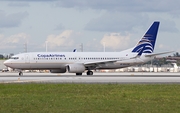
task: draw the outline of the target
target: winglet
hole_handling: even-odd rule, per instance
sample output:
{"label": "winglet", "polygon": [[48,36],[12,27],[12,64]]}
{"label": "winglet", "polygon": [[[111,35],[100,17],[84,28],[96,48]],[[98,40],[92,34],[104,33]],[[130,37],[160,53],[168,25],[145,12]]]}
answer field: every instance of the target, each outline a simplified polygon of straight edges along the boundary
{"label": "winglet", "polygon": [[76,52],[78,50],[74,49],[73,52]]}
{"label": "winglet", "polygon": [[138,56],[140,57],[142,54],[145,48],[145,47],[144,45],[137,55]]}
{"label": "winglet", "polygon": [[141,49],[136,56],[131,58],[131,59],[140,57],[142,54],[145,48],[145,46],[141,47]]}

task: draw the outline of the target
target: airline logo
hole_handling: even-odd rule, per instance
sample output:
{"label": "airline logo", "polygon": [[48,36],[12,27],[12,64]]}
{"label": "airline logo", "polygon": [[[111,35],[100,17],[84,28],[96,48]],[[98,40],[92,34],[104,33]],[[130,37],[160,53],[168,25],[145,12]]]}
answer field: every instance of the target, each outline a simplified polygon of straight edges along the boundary
{"label": "airline logo", "polygon": [[37,54],[38,57],[65,57],[65,55],[63,54]]}
{"label": "airline logo", "polygon": [[136,46],[132,51],[133,52],[139,53],[143,47],[143,49],[142,53],[152,53],[154,51],[155,41],[156,43],[156,38],[159,26],[159,22],[154,22],[152,25],[145,34],[143,38],[140,40]]}
{"label": "airline logo", "polygon": [[143,53],[152,53],[154,49],[153,44],[154,46],[155,41],[154,43],[153,36],[152,35],[148,35],[146,34],[139,42],[136,46],[132,51],[133,52],[140,52],[143,47]]}

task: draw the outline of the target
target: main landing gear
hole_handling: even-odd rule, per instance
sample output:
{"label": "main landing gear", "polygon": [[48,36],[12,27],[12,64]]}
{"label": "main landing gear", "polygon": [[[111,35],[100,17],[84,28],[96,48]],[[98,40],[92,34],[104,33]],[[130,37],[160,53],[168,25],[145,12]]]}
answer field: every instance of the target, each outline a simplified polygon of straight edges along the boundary
{"label": "main landing gear", "polygon": [[19,76],[22,76],[23,74],[23,72],[21,70],[19,73]]}
{"label": "main landing gear", "polygon": [[76,75],[82,75],[82,73],[76,73]]}
{"label": "main landing gear", "polygon": [[93,71],[87,71],[87,75],[93,75]]}
{"label": "main landing gear", "polygon": [[[85,74],[89,75],[93,75],[93,71],[89,71],[91,70],[87,71],[87,73]],[[76,75],[82,75],[82,73],[76,73]]]}

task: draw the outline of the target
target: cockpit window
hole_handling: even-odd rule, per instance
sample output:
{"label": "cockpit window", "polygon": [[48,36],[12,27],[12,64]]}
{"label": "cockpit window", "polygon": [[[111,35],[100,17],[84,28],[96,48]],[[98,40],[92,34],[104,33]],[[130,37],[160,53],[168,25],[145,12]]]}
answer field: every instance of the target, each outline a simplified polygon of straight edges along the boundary
{"label": "cockpit window", "polygon": [[20,58],[18,57],[12,57],[9,59],[15,59],[15,60]]}

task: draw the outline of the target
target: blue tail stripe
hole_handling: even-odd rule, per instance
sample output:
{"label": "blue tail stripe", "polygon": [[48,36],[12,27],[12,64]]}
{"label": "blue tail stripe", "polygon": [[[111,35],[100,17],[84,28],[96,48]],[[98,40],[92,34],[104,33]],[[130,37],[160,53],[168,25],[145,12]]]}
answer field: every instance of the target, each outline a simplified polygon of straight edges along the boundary
{"label": "blue tail stripe", "polygon": [[161,22],[154,22],[152,25],[141,39],[138,43],[133,49],[132,52],[136,52],[136,53],[140,51],[141,50],[142,50],[141,48],[143,47],[143,52],[141,53],[152,53],[154,50],[156,39],[157,34],[159,26],[159,23]]}
{"label": "blue tail stripe", "polygon": [[142,48],[141,46],[139,53],[138,52],[137,56],[141,56],[145,48],[145,46],[143,46]]}

